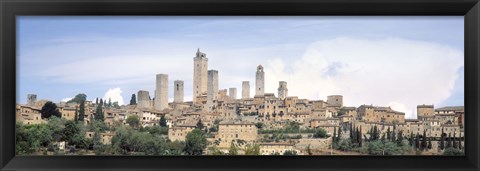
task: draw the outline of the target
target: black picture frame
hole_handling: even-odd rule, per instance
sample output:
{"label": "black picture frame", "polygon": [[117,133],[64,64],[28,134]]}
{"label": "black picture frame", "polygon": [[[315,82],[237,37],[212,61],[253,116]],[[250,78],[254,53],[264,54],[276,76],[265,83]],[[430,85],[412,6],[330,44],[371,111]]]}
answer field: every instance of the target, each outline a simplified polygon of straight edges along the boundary
{"label": "black picture frame", "polygon": [[[106,0],[100,1],[79,0],[0,0],[1,51],[0,88],[0,169],[5,170],[181,170],[457,170],[468,171],[479,170],[480,157],[479,144],[480,136],[479,132],[480,128],[478,113],[480,107],[478,85],[479,78],[480,24],[480,5],[478,0],[202,0]],[[277,15],[281,16],[320,15],[352,15],[371,16],[375,15],[402,16],[426,15],[430,16],[445,15],[464,16],[465,24],[465,139],[466,156],[461,157],[433,156],[391,156],[387,157],[371,156],[348,157],[342,156],[298,156],[292,157],[258,156],[253,157],[243,156],[221,156],[163,157],[126,156],[15,156],[15,130],[16,56],[16,22],[15,17],[20,15],[138,15],[142,16],[151,15],[201,15],[256,16]]]}

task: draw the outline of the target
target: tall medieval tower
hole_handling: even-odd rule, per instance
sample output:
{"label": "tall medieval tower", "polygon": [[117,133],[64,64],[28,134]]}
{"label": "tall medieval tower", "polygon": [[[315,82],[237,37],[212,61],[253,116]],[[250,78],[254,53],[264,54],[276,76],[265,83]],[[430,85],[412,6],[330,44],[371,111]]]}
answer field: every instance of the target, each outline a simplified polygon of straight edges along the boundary
{"label": "tall medieval tower", "polygon": [[250,86],[249,81],[243,81],[242,84],[242,99],[250,98]]}
{"label": "tall medieval tower", "polygon": [[206,54],[199,51],[201,50],[197,49],[196,57],[194,57],[194,65],[193,86],[193,102],[196,102],[196,97],[201,95],[207,92],[207,86],[208,58],[206,58]]}
{"label": "tall medieval tower", "polygon": [[175,80],[174,83],[174,102],[178,103],[182,103],[184,100],[184,81],[180,80]]}
{"label": "tall medieval tower", "polygon": [[156,77],[156,88],[155,92],[154,109],[158,110],[162,110],[166,108],[168,108],[168,75],[166,74],[157,74]]}
{"label": "tall medieval tower", "polygon": [[287,83],[286,81],[279,81],[278,96],[279,99],[283,100],[288,96],[288,92]]}
{"label": "tall medieval tower", "polygon": [[214,101],[218,100],[217,99],[218,93],[218,71],[216,70],[209,70],[208,73],[208,79],[207,102],[206,107],[205,105],[207,111],[211,111],[212,107],[216,106],[215,105]]}
{"label": "tall medieval tower", "polygon": [[256,76],[256,86],[255,90],[256,94],[255,95],[259,96],[263,96],[264,94],[265,73],[264,72],[262,64],[257,67]]}

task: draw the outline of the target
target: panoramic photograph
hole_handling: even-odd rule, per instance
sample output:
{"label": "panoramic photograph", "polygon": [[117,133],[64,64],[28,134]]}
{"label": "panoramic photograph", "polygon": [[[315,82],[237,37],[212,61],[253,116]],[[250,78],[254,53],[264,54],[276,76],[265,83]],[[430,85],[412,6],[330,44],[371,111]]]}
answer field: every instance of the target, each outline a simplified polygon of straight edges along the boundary
{"label": "panoramic photograph", "polygon": [[404,16],[400,17],[356,16],[17,16],[16,83],[16,155],[33,156],[112,155],[128,156],[255,155],[298,156],[312,155],[317,156],[412,156],[461,156],[465,156],[464,117],[464,16]]}

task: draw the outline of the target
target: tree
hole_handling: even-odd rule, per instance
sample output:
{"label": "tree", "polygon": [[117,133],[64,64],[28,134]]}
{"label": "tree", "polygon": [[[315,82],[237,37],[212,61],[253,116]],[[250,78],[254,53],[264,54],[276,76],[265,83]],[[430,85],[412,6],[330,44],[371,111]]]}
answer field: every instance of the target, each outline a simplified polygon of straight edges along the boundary
{"label": "tree", "polygon": [[404,140],[403,136],[403,132],[401,129],[398,133],[397,137],[398,137],[396,140],[397,145],[399,145],[399,146],[403,144],[403,138]]}
{"label": "tree", "polygon": [[204,125],[201,120],[200,118],[196,125],[197,130],[198,129],[203,130],[204,126]]}
{"label": "tree", "polygon": [[96,109],[95,120],[104,121],[103,106],[103,104],[99,104],[101,105],[98,105]]}
{"label": "tree", "polygon": [[82,123],[84,122],[85,112],[85,101],[81,101],[80,106],[79,112],[78,121],[81,121]]}
{"label": "tree", "polygon": [[161,127],[168,127],[166,119],[164,115],[162,115],[160,119],[159,124]]}
{"label": "tree", "polygon": [[391,135],[392,132],[391,131],[389,126],[387,129],[387,140],[390,141],[391,141],[392,136]]}
{"label": "tree", "polygon": [[113,102],[112,106],[117,109],[121,108],[120,107],[119,103],[117,102],[119,101],[114,101],[116,102]]}
{"label": "tree", "polygon": [[426,147],[429,145],[427,143],[426,130],[424,130],[422,141],[421,149],[424,150],[429,147]]}
{"label": "tree", "polygon": [[130,102],[130,105],[136,105],[137,104],[136,99],[136,95],[134,94],[132,94]]}
{"label": "tree", "polygon": [[336,142],[339,142],[341,137],[342,130],[340,126],[338,130],[338,134],[337,137]]}
{"label": "tree", "polygon": [[76,106],[75,108],[74,121],[77,122],[78,120],[78,110]]}
{"label": "tree", "polygon": [[260,146],[256,144],[251,145],[250,143],[248,146],[247,144],[245,151],[245,155],[260,155]]}
{"label": "tree", "polygon": [[70,120],[65,122],[65,128],[63,132],[65,137],[65,140],[70,144],[72,144],[75,134],[76,135],[80,133],[80,129],[75,122],[76,121],[70,121]]}
{"label": "tree", "polygon": [[78,94],[73,98],[70,100],[66,102],[68,103],[72,103],[72,102],[76,103],[80,103],[82,101],[86,101],[87,95],[83,94],[85,93],[81,93],[79,94]]}
{"label": "tree", "polygon": [[93,139],[93,148],[95,152],[96,155],[98,155],[102,154],[104,149],[103,146],[102,142],[100,141],[102,140],[100,134],[100,132],[99,131],[95,131]]}
{"label": "tree", "polygon": [[203,150],[206,148],[207,144],[206,136],[204,132],[202,130],[198,129],[194,129],[194,130],[187,134],[185,142],[184,152],[188,155],[201,155],[203,154]]}
{"label": "tree", "polygon": [[264,124],[262,122],[258,122],[254,125],[259,129],[263,128]]}
{"label": "tree", "polygon": [[362,140],[362,136],[361,125],[359,130],[358,128],[357,139],[359,148],[360,146],[361,148],[363,143]]}
{"label": "tree", "polygon": [[325,138],[327,137],[327,133],[326,130],[322,129],[324,128],[319,128],[313,135],[314,138]]}
{"label": "tree", "polygon": [[460,133],[459,138],[458,149],[462,150],[462,138]]}
{"label": "tree", "polygon": [[238,155],[238,150],[236,146],[232,141],[231,144],[231,145],[229,149],[229,155]]}
{"label": "tree", "polygon": [[450,156],[461,156],[465,155],[463,150],[461,150],[454,148],[446,148],[444,152],[443,151],[443,155]]}
{"label": "tree", "polygon": [[310,149],[310,144],[308,145],[306,150],[308,155],[312,155],[313,154],[311,148]]}
{"label": "tree", "polygon": [[95,104],[98,104],[98,98],[97,96]]}
{"label": "tree", "polygon": [[41,114],[41,118],[50,118],[51,116],[55,116],[59,118],[63,117],[61,115],[61,114],[57,108],[57,105],[50,101],[49,101],[45,103],[40,112]]}
{"label": "tree", "polygon": [[415,138],[415,148],[418,148],[416,149],[420,148],[420,137],[418,131]]}
{"label": "tree", "polygon": [[409,140],[409,145],[413,147],[415,147],[414,142],[413,132],[411,132]]}
{"label": "tree", "polygon": [[454,148],[458,148],[456,140],[456,132],[453,133],[453,138],[452,147]]}
{"label": "tree", "polygon": [[286,156],[293,156],[297,155],[297,151],[293,150],[286,150],[283,155]]}
{"label": "tree", "polygon": [[445,138],[444,129],[442,126],[442,129],[440,141],[440,149],[443,150],[445,149]]}
{"label": "tree", "polygon": [[132,115],[130,116],[126,119],[126,123],[130,125],[131,127],[136,128],[139,126],[140,122],[140,120],[138,116],[136,115]]}
{"label": "tree", "polygon": [[448,138],[447,139],[447,143],[446,148],[451,148],[452,146],[451,136],[451,132],[450,131]]}

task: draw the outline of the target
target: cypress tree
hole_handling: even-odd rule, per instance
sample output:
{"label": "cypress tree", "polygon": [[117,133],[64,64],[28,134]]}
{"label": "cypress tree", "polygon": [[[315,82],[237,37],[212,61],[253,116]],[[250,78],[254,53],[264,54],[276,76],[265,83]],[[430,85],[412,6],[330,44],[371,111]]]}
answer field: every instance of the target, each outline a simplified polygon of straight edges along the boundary
{"label": "cypress tree", "polygon": [[452,146],[451,136],[451,132],[450,132],[447,139],[447,144],[446,148],[451,148]]}
{"label": "cypress tree", "polygon": [[426,149],[428,144],[427,143],[426,130],[424,130],[422,142],[422,147],[420,148],[425,149]]}
{"label": "cypress tree", "polygon": [[111,107],[112,105],[111,98],[109,98],[108,107]]}
{"label": "cypress tree", "polygon": [[414,147],[414,137],[412,136],[414,136],[413,133],[414,132],[411,132],[409,141],[409,145],[413,147]]}
{"label": "cypress tree", "polygon": [[391,134],[390,127],[388,127],[387,130],[387,140],[391,141]]}
{"label": "cypress tree", "polygon": [[334,146],[336,142],[336,129],[338,128],[334,127],[334,132],[332,138],[332,146]]}
{"label": "cypress tree", "polygon": [[136,95],[134,94],[132,94],[130,102],[130,105],[136,105],[137,104],[136,99]]}
{"label": "cypress tree", "polygon": [[444,128],[442,128],[441,136],[440,143],[440,149],[443,150],[445,149],[445,141]]}
{"label": "cypress tree", "polygon": [[460,133],[458,147],[458,149],[462,150],[462,140],[461,133]]}
{"label": "cypress tree", "polygon": [[78,121],[84,122],[85,112],[85,101],[81,101],[80,106],[79,112]]}
{"label": "cypress tree", "polygon": [[102,104],[101,104],[97,106],[95,117],[95,120],[104,121],[103,106]]}
{"label": "cypress tree", "polygon": [[360,128],[358,131],[357,136],[359,147],[362,147],[362,142],[363,144],[362,139],[362,134],[361,125]]}
{"label": "cypress tree", "polygon": [[453,140],[452,145],[453,143],[453,148],[458,148],[456,140],[456,132],[454,132],[453,135]]}
{"label": "cypress tree", "polygon": [[97,96],[95,104],[98,104],[98,98]]}
{"label": "cypress tree", "polygon": [[398,137],[397,135],[398,138],[396,140],[397,145],[402,145],[403,138],[403,134],[402,136],[403,132],[401,129],[398,133]]}
{"label": "cypress tree", "polygon": [[375,124],[373,131],[373,140],[375,140],[373,141],[378,140],[379,136],[378,130],[376,125]]}
{"label": "cypress tree", "polygon": [[75,110],[74,121],[77,122],[78,120],[78,112],[77,107],[76,105]]}
{"label": "cypress tree", "polygon": [[349,128],[350,132],[349,137],[350,135],[350,140],[351,140],[353,144],[354,140],[353,142],[354,139],[354,135],[353,130],[354,132],[353,128],[352,124],[353,126],[352,122],[350,125],[349,123]]}
{"label": "cypress tree", "polygon": [[340,141],[342,130],[339,126],[338,133],[337,137],[336,142],[340,142]]}
{"label": "cypress tree", "polygon": [[415,140],[415,148],[418,148],[416,149],[420,148],[420,140],[419,133],[417,132]]}

